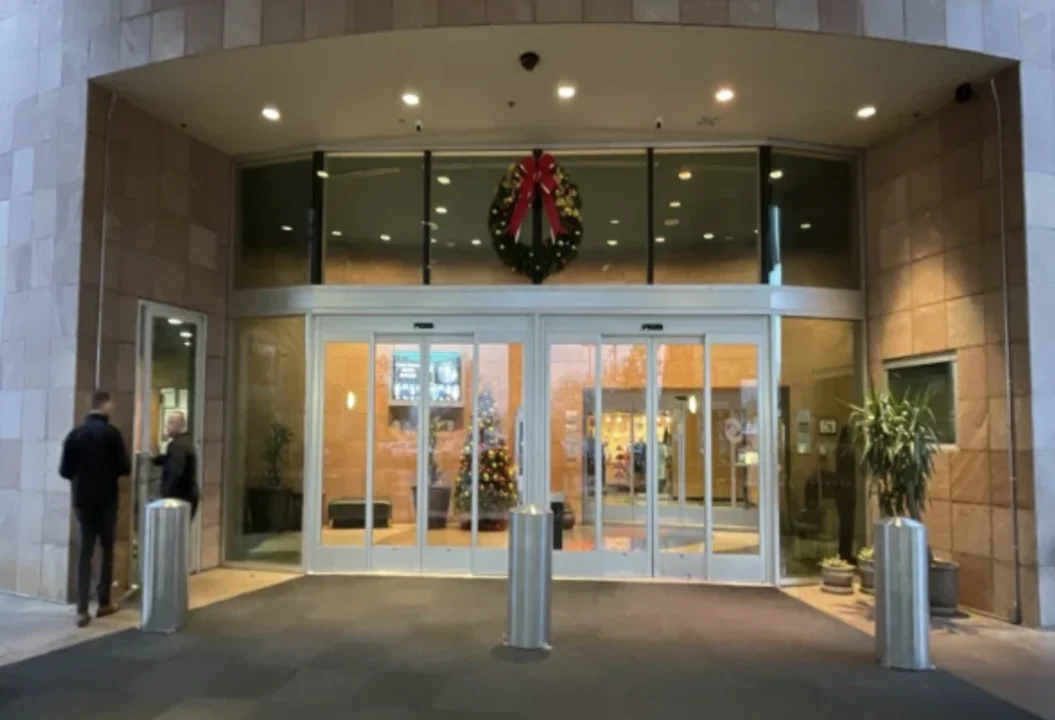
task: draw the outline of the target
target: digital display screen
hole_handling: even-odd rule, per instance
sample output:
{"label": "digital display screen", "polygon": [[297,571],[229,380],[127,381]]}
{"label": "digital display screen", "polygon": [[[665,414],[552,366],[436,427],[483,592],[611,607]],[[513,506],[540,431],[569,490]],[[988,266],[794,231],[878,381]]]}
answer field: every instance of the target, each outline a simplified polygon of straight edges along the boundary
{"label": "digital display screen", "polygon": [[[448,405],[462,405],[461,370],[461,356],[459,352],[443,351],[432,351],[429,355],[428,373],[429,399],[433,404]],[[421,353],[416,350],[397,350],[393,354],[391,393],[391,402],[398,404],[413,404],[419,400],[422,380]]]}

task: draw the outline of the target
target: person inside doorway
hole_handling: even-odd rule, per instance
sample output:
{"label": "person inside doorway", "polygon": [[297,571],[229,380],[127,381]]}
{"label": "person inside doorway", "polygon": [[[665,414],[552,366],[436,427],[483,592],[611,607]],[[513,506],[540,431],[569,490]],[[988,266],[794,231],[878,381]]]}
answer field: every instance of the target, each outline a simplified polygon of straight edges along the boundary
{"label": "person inside doorway", "polygon": [[111,599],[114,547],[119,493],[118,486],[119,478],[130,474],[130,461],[121,431],[109,423],[114,404],[109,393],[97,390],[92,397],[92,410],[82,424],[73,429],[64,441],[58,474],[72,484],[73,505],[81,530],[77,586],[77,626],[83,628],[90,623],[89,604],[93,554],[97,539],[101,547],[102,557],[97,597],[99,605],[96,614],[99,618],[115,613],[119,608]]}
{"label": "person inside doorway", "polygon": [[164,454],[155,453],[154,464],[162,468],[161,497],[182,500],[191,505],[191,519],[195,516],[200,496],[197,480],[197,459],[192,439],[187,431],[185,414],[181,411],[173,411],[168,416],[166,426],[166,437],[169,441]]}

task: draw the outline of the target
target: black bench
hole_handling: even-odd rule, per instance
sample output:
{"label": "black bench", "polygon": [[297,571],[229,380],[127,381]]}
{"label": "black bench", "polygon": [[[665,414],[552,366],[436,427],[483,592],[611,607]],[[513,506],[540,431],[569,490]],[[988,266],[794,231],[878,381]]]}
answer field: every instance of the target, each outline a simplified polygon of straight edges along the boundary
{"label": "black bench", "polygon": [[[328,503],[328,518],[331,527],[337,529],[363,529],[366,525],[366,501],[353,499],[338,499]],[[391,503],[387,501],[373,501],[373,522],[375,528],[388,528],[391,520]]]}

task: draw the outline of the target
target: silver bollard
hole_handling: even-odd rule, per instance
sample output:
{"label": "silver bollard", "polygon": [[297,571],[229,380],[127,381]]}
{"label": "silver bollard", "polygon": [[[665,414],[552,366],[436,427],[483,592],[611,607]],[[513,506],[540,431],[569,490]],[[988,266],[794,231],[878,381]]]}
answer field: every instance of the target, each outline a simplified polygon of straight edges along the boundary
{"label": "silver bollard", "polygon": [[877,659],[882,666],[902,670],[931,670],[929,646],[929,592],[928,587],[929,565],[926,527],[921,523],[907,518],[885,518],[875,524],[876,575],[875,592],[875,635]]}
{"label": "silver bollard", "polygon": [[183,501],[170,499],[152,501],[146,506],[142,567],[142,611],[140,629],[147,632],[173,633],[184,625],[188,609],[188,576],[190,505]]}
{"label": "silver bollard", "polygon": [[508,609],[505,644],[516,649],[549,650],[550,643],[553,517],[551,511],[531,505],[516,507],[509,514],[510,525],[509,550]]}

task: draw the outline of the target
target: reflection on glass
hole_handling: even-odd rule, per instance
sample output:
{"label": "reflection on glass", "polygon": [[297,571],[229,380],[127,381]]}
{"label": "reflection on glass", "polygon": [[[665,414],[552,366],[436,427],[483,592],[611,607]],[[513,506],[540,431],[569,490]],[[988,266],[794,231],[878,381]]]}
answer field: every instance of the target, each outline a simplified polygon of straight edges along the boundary
{"label": "reflection on glass", "polygon": [[232,433],[232,464],[226,485],[227,560],[299,564],[301,547],[300,535],[304,460],[305,366],[305,321],[303,317],[243,319],[234,326],[235,365],[232,377],[237,378]]}
{"label": "reflection on glass", "polygon": [[595,454],[595,398],[597,349],[595,344],[551,345],[549,353],[549,370],[550,486],[552,502],[563,503],[562,531],[558,549],[568,553],[595,550],[596,538],[594,492],[598,463]]}
{"label": "reflection on glass", "polygon": [[325,244],[324,281],[329,284],[382,285],[420,285],[422,281],[422,259],[423,155],[328,155],[326,161],[324,238]]}
{"label": "reflection on glass", "polygon": [[656,284],[758,284],[760,279],[758,204],[758,157],[756,149],[694,152],[657,151],[654,156],[654,231],[656,240],[654,278]]}
{"label": "reflection on glass", "polygon": [[418,344],[402,345],[379,343],[375,345],[373,489],[374,523],[372,541],[374,545],[407,547],[417,545],[417,503],[418,435],[420,423],[418,402],[406,398],[401,386],[418,382],[413,363],[406,360],[416,355],[420,357],[421,349]]}
{"label": "reflection on glass", "polygon": [[309,280],[309,230],[307,220],[312,204],[312,163],[310,157],[276,164],[244,167],[240,172],[241,218],[241,236],[234,271],[234,284],[236,289],[264,288],[307,284]]}
{"label": "reflection on glass", "polygon": [[647,263],[647,161],[643,151],[602,152],[552,153],[578,187],[582,198],[583,238],[576,258],[562,271],[546,279],[546,284],[642,284],[646,281]]}
{"label": "reflection on glass", "polygon": [[[436,284],[479,284],[496,285],[529,283],[531,279],[514,271],[498,257],[488,226],[488,211],[495,194],[496,187],[512,164],[519,162],[527,154],[522,153],[478,153],[456,156],[441,154],[433,156],[431,186],[433,236],[437,241],[431,245],[431,283]],[[528,212],[518,233],[521,243],[530,244],[532,236],[532,216]]]}
{"label": "reflection on glass", "polygon": [[[367,425],[369,421],[368,392],[370,352],[368,343],[334,343],[324,345],[322,493],[323,517],[321,539],[322,545],[364,546],[367,516]],[[375,505],[375,524],[379,522],[378,511]],[[380,519],[385,520],[383,511]]]}
{"label": "reflection on glass", "polygon": [[703,554],[707,538],[705,523],[703,419],[699,401],[703,397],[704,355],[701,343],[688,344],[659,344],[656,349],[656,365],[658,401],[657,454],[657,505],[658,549],[662,552]]}
{"label": "reflection on glass", "polygon": [[850,560],[865,541],[866,496],[863,478],[859,477],[847,426],[850,404],[861,404],[861,379],[855,360],[856,325],[853,321],[800,318],[780,318],[779,325],[781,355],[777,434],[782,573],[787,577],[817,576],[822,559],[837,555]]}
{"label": "reflection on glass", "polygon": [[775,150],[772,154],[772,171],[769,179],[777,224],[780,267],[770,277],[773,284],[860,289],[859,259],[856,226],[856,172],[854,163],[847,158]]}
{"label": "reflection on glass", "polygon": [[712,444],[713,550],[714,554],[756,555],[760,553],[759,525],[760,447],[758,365],[758,349],[756,345],[714,345],[711,349],[711,440]]}
{"label": "reflection on glass", "polygon": [[478,388],[477,405],[478,421],[476,433],[467,433],[462,453],[454,504],[461,529],[467,530],[471,528],[473,485],[473,444],[475,439],[478,467],[477,479],[478,509],[478,548],[500,549],[508,547],[507,519],[509,511],[517,505],[520,489],[519,485],[521,428],[523,349],[521,344],[480,344],[478,348]]}
{"label": "reflection on glass", "polygon": [[472,544],[468,523],[462,528],[462,518],[452,507],[452,494],[459,485],[467,454],[471,468],[471,446],[466,442],[471,433],[473,413],[472,392],[472,368],[473,344],[430,344],[427,383],[429,390],[428,405],[427,506],[427,545],[435,547],[468,547]]}
{"label": "reflection on glass", "polygon": [[648,460],[648,437],[646,392],[647,352],[645,345],[627,344],[604,344],[602,348],[602,409],[599,429],[601,433],[603,460],[602,471],[603,505],[601,514],[603,550],[619,552],[647,549],[647,521],[648,513],[646,471]]}

